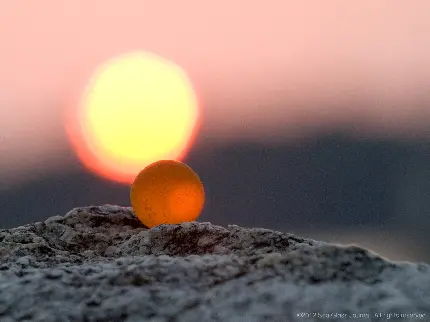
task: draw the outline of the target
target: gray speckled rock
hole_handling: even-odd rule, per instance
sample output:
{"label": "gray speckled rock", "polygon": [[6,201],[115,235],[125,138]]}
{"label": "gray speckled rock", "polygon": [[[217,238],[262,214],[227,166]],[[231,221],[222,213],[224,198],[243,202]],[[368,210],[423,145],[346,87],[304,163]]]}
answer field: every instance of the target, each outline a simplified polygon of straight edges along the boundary
{"label": "gray speckled rock", "polygon": [[77,208],[62,216],[54,216],[45,221],[7,230],[0,230],[0,321],[286,321],[345,321],[354,318],[363,321],[381,321],[391,319],[401,321],[430,321],[430,266],[425,264],[393,263],[359,247],[333,245],[265,229],[252,229],[231,225],[226,228],[206,223],[193,222],[176,225],[163,225],[149,229],[136,219],[131,208],[105,205],[98,207]]}

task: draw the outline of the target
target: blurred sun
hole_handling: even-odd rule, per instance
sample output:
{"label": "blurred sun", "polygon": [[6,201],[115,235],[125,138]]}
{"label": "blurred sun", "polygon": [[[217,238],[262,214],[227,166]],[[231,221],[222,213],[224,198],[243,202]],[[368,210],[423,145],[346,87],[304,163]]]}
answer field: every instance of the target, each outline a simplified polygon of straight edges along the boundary
{"label": "blurred sun", "polygon": [[126,183],[131,183],[142,168],[160,159],[182,159],[190,144],[199,117],[197,100],[191,84],[185,72],[177,65],[154,54],[138,52],[125,55],[112,59],[98,69],[90,81],[77,109],[78,113],[74,112],[74,117],[69,115],[66,126],[68,134],[78,156],[86,167],[98,174],[115,181]]}

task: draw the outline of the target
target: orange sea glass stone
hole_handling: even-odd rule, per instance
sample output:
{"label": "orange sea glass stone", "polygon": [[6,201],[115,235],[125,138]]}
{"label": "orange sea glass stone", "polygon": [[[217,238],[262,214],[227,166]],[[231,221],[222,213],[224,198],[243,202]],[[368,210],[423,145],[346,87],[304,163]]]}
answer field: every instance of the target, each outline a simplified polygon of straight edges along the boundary
{"label": "orange sea glass stone", "polygon": [[178,224],[183,222],[194,221],[200,214],[203,208],[205,196],[203,185],[198,175],[188,166],[181,162],[173,160],[160,160],[145,167],[136,177],[131,187],[130,198],[135,214],[143,224],[150,228],[162,224]]}

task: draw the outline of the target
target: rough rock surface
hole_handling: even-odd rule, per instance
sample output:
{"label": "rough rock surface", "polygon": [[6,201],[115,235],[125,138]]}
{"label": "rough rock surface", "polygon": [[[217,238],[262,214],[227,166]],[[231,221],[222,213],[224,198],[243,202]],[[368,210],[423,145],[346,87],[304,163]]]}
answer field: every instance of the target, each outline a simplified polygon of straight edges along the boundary
{"label": "rough rock surface", "polygon": [[359,321],[380,321],[390,319],[401,321],[430,321],[430,265],[391,262],[359,247],[333,245],[265,229],[247,228],[231,225],[225,228],[207,223],[194,222],[177,225],[163,225],[148,229],[136,219],[131,208],[106,205],[98,207],[75,208],[64,216],[54,216],[44,221],[6,230],[0,230],[0,321],[211,321],[345,321],[353,319]]}

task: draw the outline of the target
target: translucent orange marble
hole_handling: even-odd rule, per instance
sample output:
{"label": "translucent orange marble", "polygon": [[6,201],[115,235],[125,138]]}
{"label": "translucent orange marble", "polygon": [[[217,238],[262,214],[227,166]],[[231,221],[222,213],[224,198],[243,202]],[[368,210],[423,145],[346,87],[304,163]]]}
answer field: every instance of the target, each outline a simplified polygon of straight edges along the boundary
{"label": "translucent orange marble", "polygon": [[142,223],[148,227],[153,227],[162,224],[176,224],[189,221],[194,221],[201,213],[204,203],[205,195],[203,185],[198,175],[188,166],[182,162],[171,160],[160,160],[144,168],[136,177],[131,187],[130,198],[132,206],[136,215]]}

